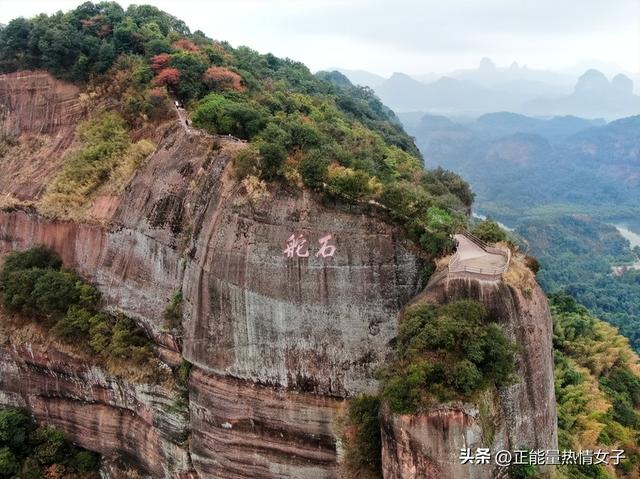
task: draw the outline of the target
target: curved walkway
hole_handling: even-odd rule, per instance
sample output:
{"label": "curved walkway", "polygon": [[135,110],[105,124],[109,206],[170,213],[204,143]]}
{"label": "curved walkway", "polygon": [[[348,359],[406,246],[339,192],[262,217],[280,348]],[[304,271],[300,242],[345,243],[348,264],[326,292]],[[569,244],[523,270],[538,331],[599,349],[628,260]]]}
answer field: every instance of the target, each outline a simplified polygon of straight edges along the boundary
{"label": "curved walkway", "polygon": [[502,275],[508,268],[510,260],[510,251],[506,249],[492,247],[485,244],[480,240],[470,234],[466,233],[453,235],[457,245],[457,250],[449,264],[448,269],[450,273],[471,273],[477,275],[481,275],[494,277]]}

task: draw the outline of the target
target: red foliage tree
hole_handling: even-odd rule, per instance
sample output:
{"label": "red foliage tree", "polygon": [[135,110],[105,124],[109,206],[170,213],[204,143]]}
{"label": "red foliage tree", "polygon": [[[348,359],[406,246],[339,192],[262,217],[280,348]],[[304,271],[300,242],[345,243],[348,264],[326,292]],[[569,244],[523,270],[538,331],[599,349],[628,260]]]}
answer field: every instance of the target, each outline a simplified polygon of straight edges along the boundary
{"label": "red foliage tree", "polygon": [[153,79],[152,84],[155,86],[177,86],[180,81],[180,70],[173,68],[165,68]]}
{"label": "red foliage tree", "polygon": [[208,68],[204,75],[204,82],[211,88],[217,90],[225,90],[244,91],[244,86],[242,83],[242,77],[238,74],[224,67],[213,66]]}
{"label": "red foliage tree", "polygon": [[166,53],[162,53],[151,58],[150,67],[156,74],[162,70],[168,68],[170,64],[171,60],[170,55]]}
{"label": "red foliage tree", "polygon": [[198,52],[199,50],[198,46],[189,40],[183,38],[173,43],[173,47],[178,50],[182,50],[192,52]]}

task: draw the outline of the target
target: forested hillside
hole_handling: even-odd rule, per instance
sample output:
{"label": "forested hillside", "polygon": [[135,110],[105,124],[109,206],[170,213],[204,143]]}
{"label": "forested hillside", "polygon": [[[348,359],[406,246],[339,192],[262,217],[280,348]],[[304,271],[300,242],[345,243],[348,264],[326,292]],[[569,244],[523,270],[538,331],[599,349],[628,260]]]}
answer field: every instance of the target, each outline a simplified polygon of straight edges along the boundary
{"label": "forested hillside", "polygon": [[[92,99],[108,96],[131,129],[140,128],[149,121],[159,121],[172,115],[171,97],[184,102],[192,112],[193,124],[213,134],[231,135],[250,141],[252,146],[236,161],[239,178],[249,177],[253,189],[265,189],[265,181],[280,180],[294,187],[306,186],[323,192],[329,197],[349,202],[378,202],[384,205],[392,217],[404,224],[412,237],[432,253],[451,247],[447,234],[464,220],[461,214],[471,204],[472,196],[466,184],[457,176],[440,170],[425,172],[414,144],[393,115],[368,89],[353,86],[346,82],[325,81],[311,74],[303,64],[271,55],[262,55],[246,47],[232,48],[228,43],[209,40],[202,32],[191,33],[183,22],[151,6],[131,6],[125,11],[115,2],[87,3],[69,12],[13,20],[0,31],[0,72],[10,72],[23,69],[46,69],[62,79],[89,84]],[[4,138],[6,154],[10,154],[12,138]],[[80,184],[85,175],[102,178],[107,175],[83,171]],[[56,212],[68,212],[64,204]],[[105,148],[114,148],[108,141]]]}
{"label": "forested hillside", "polygon": [[640,363],[637,355],[629,347],[627,339],[619,335],[615,329],[596,318],[569,296],[559,293],[551,297],[551,307],[554,320],[554,337],[555,383],[558,406],[559,447],[563,449],[602,451],[623,450],[625,457],[619,465],[567,466],[560,467],[560,475],[569,479],[579,479],[592,478],[603,479],[612,477],[635,478],[640,474],[640,452],[638,439],[640,435]]}
{"label": "forested hillside", "polygon": [[527,222],[516,230],[522,237],[526,238],[530,252],[540,260],[542,267],[538,276],[540,283],[547,292],[565,291],[591,310],[598,317],[616,326],[624,336],[628,337],[632,346],[636,351],[640,350],[640,271],[632,269],[613,275],[612,265],[623,265],[638,261],[637,252],[630,249],[628,242],[621,237],[615,227],[601,223],[586,216],[573,215]]}
{"label": "forested hillside", "polygon": [[412,131],[428,166],[443,166],[460,174],[470,182],[477,197],[475,205],[478,210],[513,227],[526,218],[559,213],[588,213],[600,218],[638,217],[640,196],[640,166],[637,153],[639,145],[637,132],[640,125],[640,116],[634,116],[603,125],[599,122],[572,117],[559,117],[548,120],[537,119],[509,113],[496,113],[483,116],[471,122],[460,123],[427,114]]}

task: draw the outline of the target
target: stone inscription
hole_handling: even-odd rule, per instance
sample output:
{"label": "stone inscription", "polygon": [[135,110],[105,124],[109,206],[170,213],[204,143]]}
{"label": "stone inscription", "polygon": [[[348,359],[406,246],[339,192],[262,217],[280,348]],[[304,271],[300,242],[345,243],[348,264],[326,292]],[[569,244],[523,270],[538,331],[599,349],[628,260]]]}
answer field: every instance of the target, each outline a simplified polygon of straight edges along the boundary
{"label": "stone inscription", "polygon": [[[311,253],[309,250],[309,246],[306,238],[301,234],[292,234],[286,242],[286,247],[283,253],[288,258],[300,257],[301,258],[309,257]],[[336,251],[336,246],[331,243],[333,235],[329,234],[318,240],[319,248],[315,254],[315,257],[323,257],[321,258],[333,257]]]}

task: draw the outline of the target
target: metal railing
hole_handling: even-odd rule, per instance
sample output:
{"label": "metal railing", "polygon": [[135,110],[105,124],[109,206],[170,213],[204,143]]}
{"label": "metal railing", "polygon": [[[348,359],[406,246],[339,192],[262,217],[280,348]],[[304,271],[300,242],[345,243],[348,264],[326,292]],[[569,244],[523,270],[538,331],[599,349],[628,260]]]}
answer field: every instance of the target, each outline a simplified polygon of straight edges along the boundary
{"label": "metal railing", "polygon": [[462,264],[458,250],[454,255],[448,266],[449,272],[456,273],[460,272],[471,273],[490,276],[497,276],[501,275],[507,271],[509,267],[511,259],[511,253],[510,249],[498,248],[489,245],[466,230],[463,230],[458,233],[461,234],[471,241],[487,253],[496,255],[500,255],[506,258],[506,263],[502,266],[494,268],[481,268]]}

